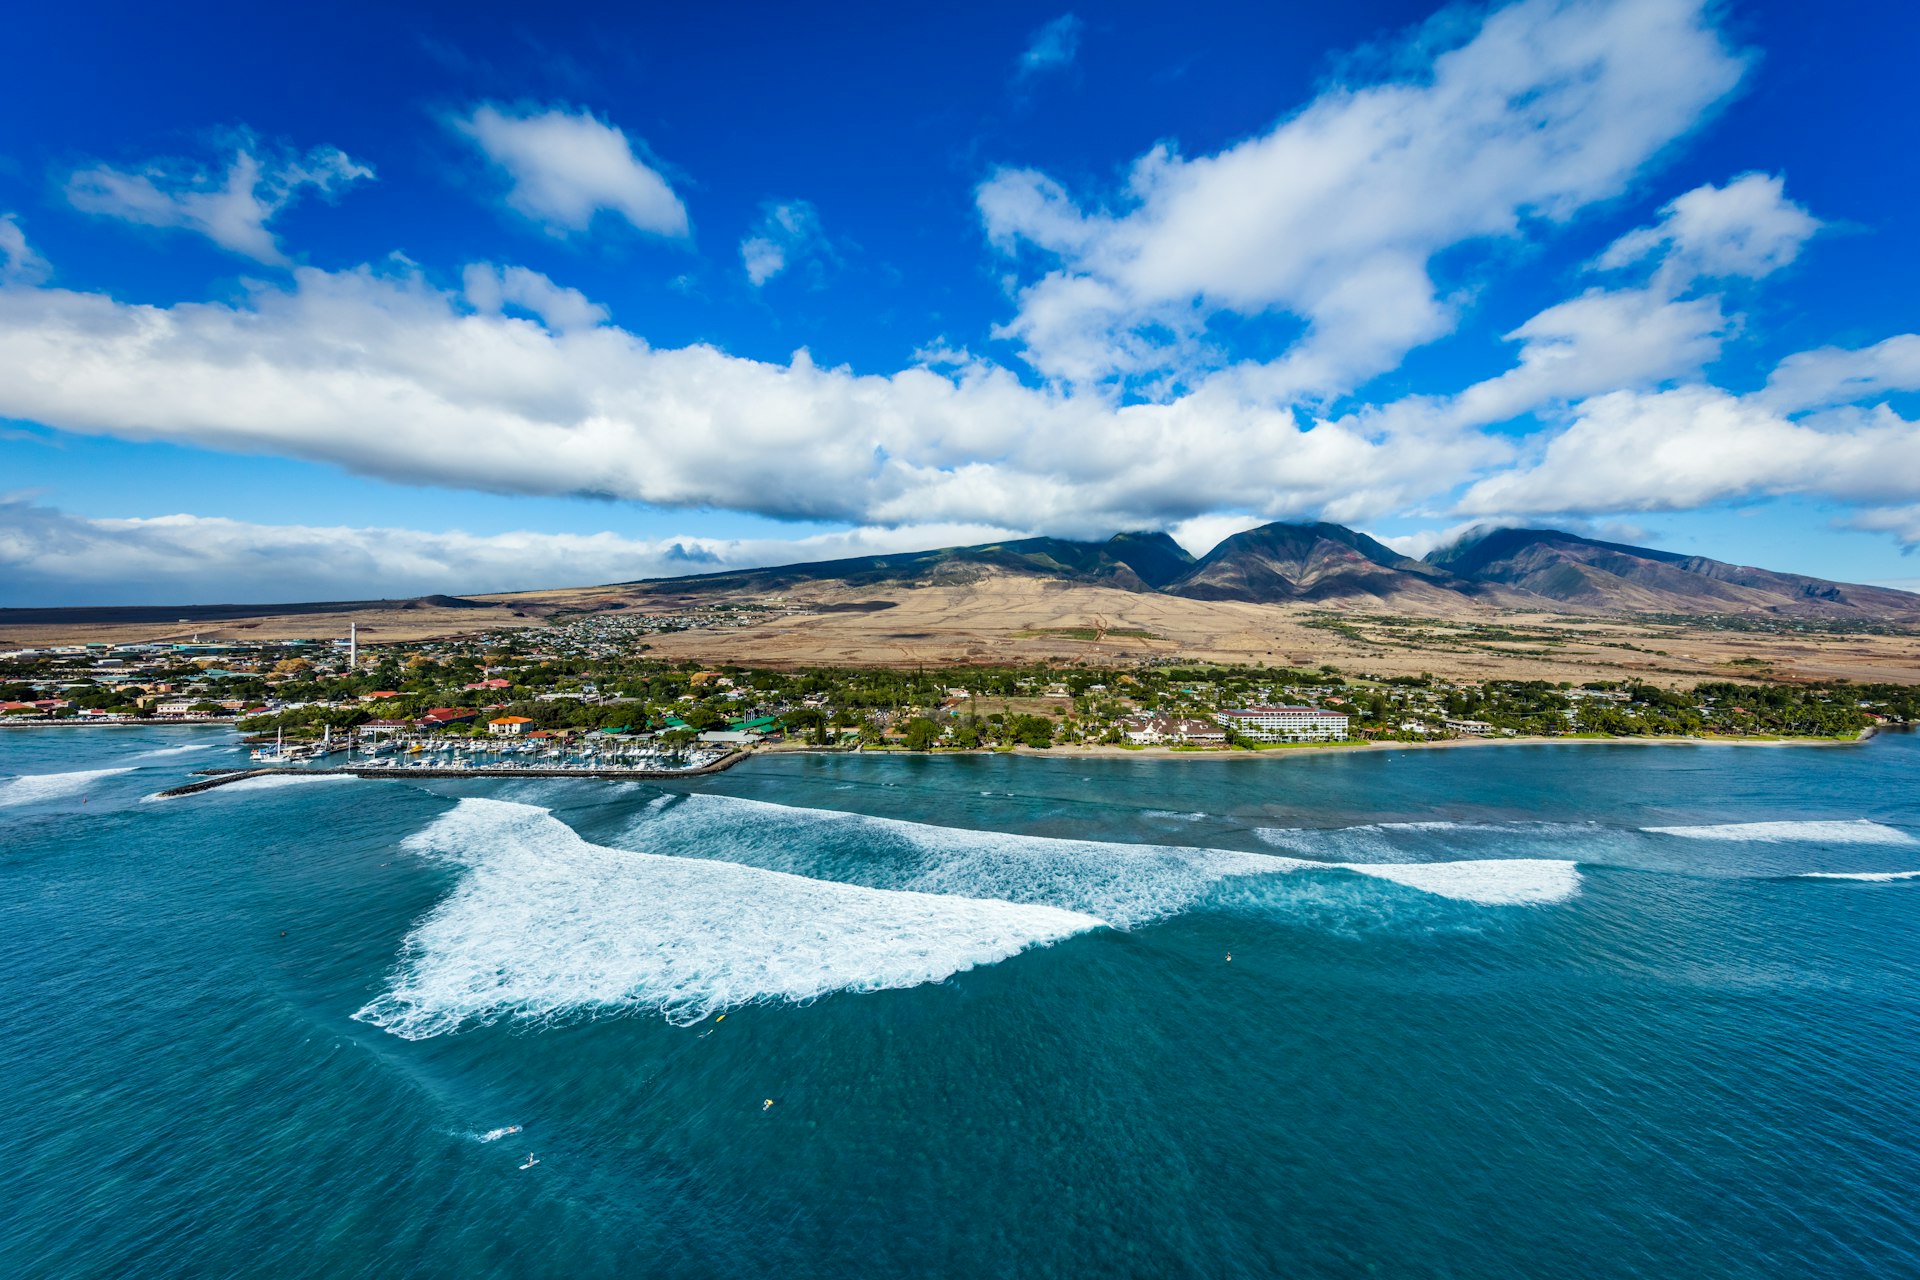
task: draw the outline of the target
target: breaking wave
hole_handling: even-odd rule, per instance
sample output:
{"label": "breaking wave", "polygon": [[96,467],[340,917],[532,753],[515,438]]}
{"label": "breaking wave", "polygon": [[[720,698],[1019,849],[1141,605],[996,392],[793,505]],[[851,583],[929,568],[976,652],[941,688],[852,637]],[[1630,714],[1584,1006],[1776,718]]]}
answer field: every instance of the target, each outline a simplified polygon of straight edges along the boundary
{"label": "breaking wave", "polygon": [[1863,881],[1868,882],[1889,882],[1920,878],[1920,870],[1911,870],[1898,872],[1809,872],[1801,873],[1795,878]]}
{"label": "breaking wave", "polygon": [[200,743],[158,748],[138,753],[134,758],[143,759],[162,757],[214,749],[221,744]]}
{"label": "breaking wave", "polygon": [[508,1019],[540,1022],[581,1014],[650,1011],[683,1025],[753,1001],[805,1002],[835,991],[871,991],[929,983],[1094,929],[1136,927],[1190,909],[1230,878],[1333,873],[1388,881],[1429,895],[1494,907],[1561,902],[1576,893],[1581,879],[1574,862],[1529,859],[1390,864],[1343,864],[1232,850],[1078,841],[960,829],[699,794],[648,804],[623,841],[646,849],[593,844],[542,807],[497,799],[465,798],[405,843],[411,851],[461,867],[460,882],[407,934],[389,989],[354,1016],[410,1039]]}
{"label": "breaking wave", "polygon": [[37,775],[22,775],[0,781],[0,808],[52,801],[83,793],[93,783],[107,777],[132,772],[133,766],[118,767]]}
{"label": "breaking wave", "polygon": [[1489,905],[1533,905],[1570,899],[1579,889],[1580,875],[1575,862],[1551,859],[1487,859],[1449,862],[1381,864],[1342,864],[1349,870],[1443,896]]}
{"label": "breaking wave", "polygon": [[577,1012],[650,1010],[683,1025],[736,1005],[769,1000],[807,1001],[837,990],[870,991],[926,984],[1104,924],[1093,916],[1041,906],[867,888],[720,861],[633,852],[591,844],[545,810],[513,802],[467,798],[407,842],[412,850],[463,866],[463,880],[408,934],[391,988],[354,1016],[411,1040],[508,1018],[542,1021]]}
{"label": "breaking wave", "polygon": [[1832,844],[1909,845],[1920,843],[1915,837],[1898,829],[1865,819],[1848,820],[1782,821],[1655,827],[1642,828],[1649,833],[1689,839],[1770,843],[1796,842]]}
{"label": "breaking wave", "polygon": [[219,793],[229,794],[246,791],[273,790],[293,786],[302,786],[326,783],[350,783],[360,780],[353,774],[319,774],[307,775],[285,774],[271,774],[257,777],[242,779],[219,788]]}
{"label": "breaking wave", "polygon": [[[1399,865],[1418,868],[1448,863],[1362,863],[1204,847],[1077,840],[940,826],[836,811],[799,808],[733,797],[693,794],[645,815],[630,837],[652,848],[724,851],[729,858],[791,872],[886,888],[1028,902],[1093,914],[1119,928],[1132,928],[1174,915],[1197,904],[1228,878],[1305,871],[1391,872]],[[1486,905],[1561,901],[1579,881],[1575,863],[1532,859],[1529,866],[1562,868],[1551,881],[1536,876],[1531,894],[1514,887],[1530,873],[1515,870],[1502,884],[1486,869],[1424,876],[1412,869],[1400,883],[1439,896]],[[1497,868],[1503,861],[1483,859],[1453,865]]]}

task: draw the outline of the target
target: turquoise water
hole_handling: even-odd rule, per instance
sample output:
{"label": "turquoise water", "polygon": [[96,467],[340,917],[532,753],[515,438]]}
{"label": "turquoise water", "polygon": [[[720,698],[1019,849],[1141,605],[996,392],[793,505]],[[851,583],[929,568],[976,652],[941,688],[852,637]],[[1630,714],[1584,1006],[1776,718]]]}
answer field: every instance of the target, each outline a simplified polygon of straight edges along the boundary
{"label": "turquoise water", "polygon": [[762,757],[722,776],[666,786],[559,781],[249,783],[175,801],[143,798],[240,752],[220,730],[140,729],[0,733],[0,1096],[7,1100],[0,1270],[10,1276],[1351,1276],[1868,1276],[1919,1272],[1920,879],[1858,879],[1920,870],[1920,741],[1902,734],[1840,749],[1569,745],[1250,759]]}

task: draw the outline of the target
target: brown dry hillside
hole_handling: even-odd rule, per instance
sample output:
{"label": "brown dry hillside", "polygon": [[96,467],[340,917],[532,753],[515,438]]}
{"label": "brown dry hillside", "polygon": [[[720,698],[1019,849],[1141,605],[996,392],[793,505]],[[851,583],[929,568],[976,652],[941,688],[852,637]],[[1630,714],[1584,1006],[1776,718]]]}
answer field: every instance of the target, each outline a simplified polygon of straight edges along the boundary
{"label": "brown dry hillside", "polygon": [[1920,682],[1920,595],[1771,572],[1541,530],[1499,530],[1416,561],[1341,526],[1274,524],[1234,535],[1197,562],[1162,534],[1124,534],[1100,543],[1046,538],[652,581],[512,594],[247,608],[0,611],[0,645],[148,640],[333,638],[355,623],[366,644],[409,642],[602,615],[692,621],[645,637],[659,656],[775,665],[1057,662],[1114,663],[1185,660],[1333,666],[1385,674],[1430,672],[1447,677],[1576,680],[1630,676],[1671,684],[1723,677]]}

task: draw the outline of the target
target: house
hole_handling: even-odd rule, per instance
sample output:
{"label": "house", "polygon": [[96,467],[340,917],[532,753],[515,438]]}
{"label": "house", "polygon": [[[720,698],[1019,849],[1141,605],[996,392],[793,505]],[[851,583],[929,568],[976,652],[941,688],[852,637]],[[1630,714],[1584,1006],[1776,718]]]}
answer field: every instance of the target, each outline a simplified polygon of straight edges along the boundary
{"label": "house", "polygon": [[1466,736],[1489,736],[1496,732],[1494,727],[1486,722],[1474,719],[1445,718],[1443,722],[1446,728]]}
{"label": "house", "polygon": [[464,691],[505,690],[511,687],[511,682],[505,679],[491,678],[462,686]]}
{"label": "house", "polygon": [[749,732],[726,730],[708,730],[697,735],[702,742],[740,746],[751,745],[758,741],[759,735]]}
{"label": "house", "polygon": [[420,721],[423,728],[442,728],[456,724],[469,723],[477,718],[478,713],[471,708],[445,707],[438,707],[427,710]]}
{"label": "house", "polygon": [[358,728],[358,732],[363,736],[371,737],[411,731],[414,727],[411,721],[396,719],[376,719],[362,723]]}
{"label": "house", "polygon": [[518,716],[507,716],[493,719],[488,722],[488,733],[495,736],[521,736],[533,722],[530,717]]}
{"label": "house", "polygon": [[1255,706],[1221,711],[1214,717],[1219,723],[1242,737],[1255,741],[1315,741],[1344,740],[1348,735],[1349,718],[1346,714],[1305,706]]}
{"label": "house", "polygon": [[395,698],[401,695],[396,691],[386,690],[378,690],[361,695],[359,700],[365,702]]}

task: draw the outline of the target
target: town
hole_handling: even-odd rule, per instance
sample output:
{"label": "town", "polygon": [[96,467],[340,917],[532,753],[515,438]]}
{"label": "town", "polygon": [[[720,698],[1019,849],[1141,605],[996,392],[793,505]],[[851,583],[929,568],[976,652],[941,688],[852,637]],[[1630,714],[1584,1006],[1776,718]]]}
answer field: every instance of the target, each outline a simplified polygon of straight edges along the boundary
{"label": "town", "polygon": [[1685,690],[1617,680],[1555,685],[1539,681],[1454,682],[1432,677],[1161,661],[1130,666],[972,666],[935,669],[817,668],[783,670],[650,659],[646,623],[634,618],[589,616],[547,626],[425,643],[361,646],[355,638],[278,642],[58,646],[0,652],[0,724],[228,723],[260,737],[382,754],[456,749],[491,759],[539,750],[554,758],[602,760],[611,751],[706,761],[716,752],[748,747],[961,751],[1067,747],[1235,751],[1360,742],[1438,742],[1468,738],[1724,736],[1734,738],[1855,739],[1864,729],[1920,721],[1920,690],[1897,685],[1704,682]]}

